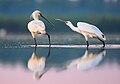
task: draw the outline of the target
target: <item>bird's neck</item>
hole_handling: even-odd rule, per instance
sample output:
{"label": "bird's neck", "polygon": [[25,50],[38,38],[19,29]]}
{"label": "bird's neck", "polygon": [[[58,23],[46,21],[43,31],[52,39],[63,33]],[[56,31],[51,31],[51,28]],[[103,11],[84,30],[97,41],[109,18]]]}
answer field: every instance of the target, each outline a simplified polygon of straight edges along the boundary
{"label": "bird's neck", "polygon": [[80,30],[76,27],[75,27],[72,23],[68,25],[72,30],[78,32]]}
{"label": "bird's neck", "polygon": [[33,14],[33,19],[36,20],[40,19],[39,18],[38,16],[34,15]]}

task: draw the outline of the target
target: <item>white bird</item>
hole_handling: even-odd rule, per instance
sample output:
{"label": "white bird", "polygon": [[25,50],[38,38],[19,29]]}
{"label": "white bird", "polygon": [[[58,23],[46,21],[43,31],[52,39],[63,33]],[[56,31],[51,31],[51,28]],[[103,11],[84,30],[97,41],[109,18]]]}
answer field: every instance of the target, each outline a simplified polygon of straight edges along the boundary
{"label": "white bird", "polygon": [[71,68],[75,66],[77,66],[75,67],[79,70],[86,70],[91,69],[98,65],[102,60],[105,55],[106,55],[106,51],[103,49],[98,52],[94,53],[90,52],[92,53],[88,53],[88,50],[86,50],[85,54],[83,56],[73,60],[66,66],[67,69]]}
{"label": "white bird", "polygon": [[49,42],[49,46],[50,44],[50,35],[46,32],[45,27],[45,23],[44,25],[43,21],[39,20],[39,16],[41,16],[42,17],[50,23],[41,13],[39,10],[37,10],[33,12],[31,16],[32,18],[33,16],[33,20],[28,23],[28,29],[31,33],[35,43],[35,46],[37,46],[36,37],[38,34],[44,34],[48,36]]}
{"label": "white bird", "polygon": [[81,34],[85,37],[87,44],[87,49],[89,45],[88,41],[88,37],[93,38],[98,38],[98,40],[99,40],[103,43],[103,47],[105,47],[105,42],[104,42],[106,39],[105,35],[95,26],[84,22],[79,22],[77,23],[77,27],[76,27],[69,21],[62,20],[60,19],[55,19],[63,22],[68,26],[72,29],[72,30]]}

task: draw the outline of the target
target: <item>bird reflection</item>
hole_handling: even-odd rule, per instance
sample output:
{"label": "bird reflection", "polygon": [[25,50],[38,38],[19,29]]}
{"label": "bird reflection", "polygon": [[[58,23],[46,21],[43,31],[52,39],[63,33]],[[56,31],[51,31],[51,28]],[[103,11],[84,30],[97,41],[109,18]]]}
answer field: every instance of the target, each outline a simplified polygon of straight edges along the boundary
{"label": "bird reflection", "polygon": [[106,51],[103,49],[102,49],[99,51],[94,53],[92,52],[89,53],[88,50],[86,50],[84,55],[82,57],[75,59],[71,61],[66,65],[66,69],[68,69],[74,67],[75,67],[79,70],[88,70],[93,68],[99,64],[102,60],[105,55],[106,55]]}
{"label": "bird reflection", "polygon": [[28,69],[33,72],[33,77],[37,80],[41,78],[44,74],[46,72],[48,71],[46,70],[45,69],[46,60],[50,55],[50,46],[49,49],[47,56],[37,56],[36,53],[36,46],[35,48],[30,59],[28,61]]}

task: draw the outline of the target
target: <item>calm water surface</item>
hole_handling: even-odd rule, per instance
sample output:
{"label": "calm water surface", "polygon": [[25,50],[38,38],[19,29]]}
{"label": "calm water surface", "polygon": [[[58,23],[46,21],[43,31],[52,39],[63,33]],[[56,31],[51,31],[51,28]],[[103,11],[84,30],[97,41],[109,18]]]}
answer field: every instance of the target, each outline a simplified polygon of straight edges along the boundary
{"label": "calm water surface", "polygon": [[[6,47],[1,45],[0,52],[0,75],[1,73],[0,79],[0,83],[3,84],[51,84],[99,84],[120,84],[120,48],[114,49],[110,48],[112,49],[91,48],[87,50],[86,49],[86,48],[50,48],[37,47],[36,49],[33,47],[20,47],[20,45],[16,47],[17,43],[16,45],[13,41],[14,45],[10,43],[5,45],[9,47]],[[21,44],[22,40],[21,42],[20,40],[18,44]],[[10,47],[10,45],[14,46],[15,47]],[[3,41],[7,43],[9,41]]]}

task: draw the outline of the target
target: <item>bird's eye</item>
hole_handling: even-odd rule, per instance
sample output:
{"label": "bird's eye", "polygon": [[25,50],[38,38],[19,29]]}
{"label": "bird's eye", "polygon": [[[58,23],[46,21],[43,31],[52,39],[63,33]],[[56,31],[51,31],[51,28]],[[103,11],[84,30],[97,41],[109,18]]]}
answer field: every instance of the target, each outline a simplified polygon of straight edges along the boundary
{"label": "bird's eye", "polygon": [[66,20],[65,23],[68,23]]}

